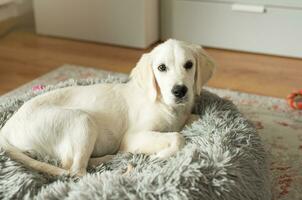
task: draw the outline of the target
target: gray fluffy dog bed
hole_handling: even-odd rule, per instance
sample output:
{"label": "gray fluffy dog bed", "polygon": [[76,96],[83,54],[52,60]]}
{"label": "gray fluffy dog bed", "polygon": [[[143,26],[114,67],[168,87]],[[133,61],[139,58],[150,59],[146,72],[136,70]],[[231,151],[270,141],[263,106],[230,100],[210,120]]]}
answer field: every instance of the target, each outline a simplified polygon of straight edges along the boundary
{"label": "gray fluffy dog bed", "polygon": [[[271,199],[268,162],[262,143],[253,126],[236,108],[231,102],[206,91],[204,91],[197,101],[194,111],[200,115],[200,119],[191,126],[183,129],[182,133],[186,139],[186,145],[177,155],[165,161],[152,160],[146,155],[117,154],[112,161],[89,170],[90,174],[80,179],[64,177],[50,177],[28,169],[7,157],[4,151],[0,149],[0,199],[135,199],[194,199],[213,200],[217,199],[230,200],[253,200],[260,199],[267,200]],[[3,103],[0,107],[0,127],[2,127],[9,117],[27,100],[39,93],[29,92],[20,97]],[[94,83],[120,81],[116,78],[109,78],[105,80],[85,80],[76,82],[72,80],[53,86],[48,86],[43,92],[66,86],[94,84]],[[37,159],[57,165],[57,161],[28,152]],[[127,175],[122,175],[130,162],[135,168]]]}

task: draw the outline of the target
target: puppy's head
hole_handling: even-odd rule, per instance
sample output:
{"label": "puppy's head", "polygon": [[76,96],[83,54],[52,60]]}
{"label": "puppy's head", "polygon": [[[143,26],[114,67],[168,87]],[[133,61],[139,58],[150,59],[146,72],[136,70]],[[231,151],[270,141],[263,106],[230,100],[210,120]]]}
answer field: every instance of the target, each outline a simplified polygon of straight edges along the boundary
{"label": "puppy's head", "polygon": [[151,52],[143,55],[137,65],[133,70],[130,76],[138,82],[141,87],[145,90],[151,100],[154,101],[161,98],[167,105],[174,106],[185,104],[188,102],[192,102],[196,94],[200,94],[202,87],[211,77],[214,69],[214,63],[211,59],[199,45],[190,44],[185,42],[170,39],[154,48]]}

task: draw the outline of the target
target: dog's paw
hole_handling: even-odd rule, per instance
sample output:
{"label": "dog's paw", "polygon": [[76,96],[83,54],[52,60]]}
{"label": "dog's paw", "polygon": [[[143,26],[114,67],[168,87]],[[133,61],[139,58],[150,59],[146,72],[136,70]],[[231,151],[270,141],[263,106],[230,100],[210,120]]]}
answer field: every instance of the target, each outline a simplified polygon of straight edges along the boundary
{"label": "dog's paw", "polygon": [[86,175],[87,173],[86,169],[80,169],[78,170],[70,170],[69,175],[69,177],[76,178],[80,178]]}
{"label": "dog's paw", "polygon": [[185,140],[183,136],[179,133],[177,132],[173,132],[171,133],[164,133],[168,135],[167,136],[168,146],[165,148],[161,150],[152,156],[154,158],[165,159],[171,156],[176,154],[177,152],[183,148],[185,144]]}
{"label": "dog's paw", "polygon": [[173,132],[171,135],[171,137],[170,148],[175,149],[173,150],[178,151],[184,147],[185,143],[185,138],[181,134],[177,132]]}

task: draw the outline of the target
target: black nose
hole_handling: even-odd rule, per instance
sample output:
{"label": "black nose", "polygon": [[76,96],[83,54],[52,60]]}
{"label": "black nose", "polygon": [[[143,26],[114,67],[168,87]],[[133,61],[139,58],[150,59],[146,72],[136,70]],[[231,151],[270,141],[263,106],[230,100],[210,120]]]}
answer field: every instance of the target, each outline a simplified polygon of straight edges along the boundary
{"label": "black nose", "polygon": [[186,94],[188,89],[187,88],[185,85],[176,85],[172,88],[172,92],[175,97],[180,98],[184,97]]}

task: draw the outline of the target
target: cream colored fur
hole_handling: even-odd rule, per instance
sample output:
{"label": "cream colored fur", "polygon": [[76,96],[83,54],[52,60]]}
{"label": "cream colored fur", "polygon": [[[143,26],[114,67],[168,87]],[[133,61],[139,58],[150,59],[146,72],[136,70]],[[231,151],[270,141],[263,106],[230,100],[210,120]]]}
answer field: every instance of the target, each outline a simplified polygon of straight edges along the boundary
{"label": "cream colored fur", "polygon": [[[112,158],[108,155],[114,154],[120,151],[136,153],[143,153],[163,159],[175,154],[184,144],[184,138],[179,132],[190,117],[195,95],[199,94],[203,85],[210,79],[215,65],[200,46],[174,40],[169,40],[155,47],[150,53],[144,54],[131,73],[129,82],[122,84],[100,84],[88,86],[78,86],[59,89],[40,95],[26,102],[7,122],[0,132],[0,146],[4,148],[12,158],[36,170],[54,175],[70,174],[79,176],[84,175],[88,164],[94,165]],[[27,156],[23,152],[28,150],[35,151],[61,160],[62,168],[57,167],[37,161]],[[186,85],[188,89],[185,100],[181,102],[177,102],[171,91],[175,84]],[[193,63],[193,68],[189,70],[184,69],[184,63],[191,59]],[[169,69],[165,72],[160,72],[157,67],[163,63]]]}

